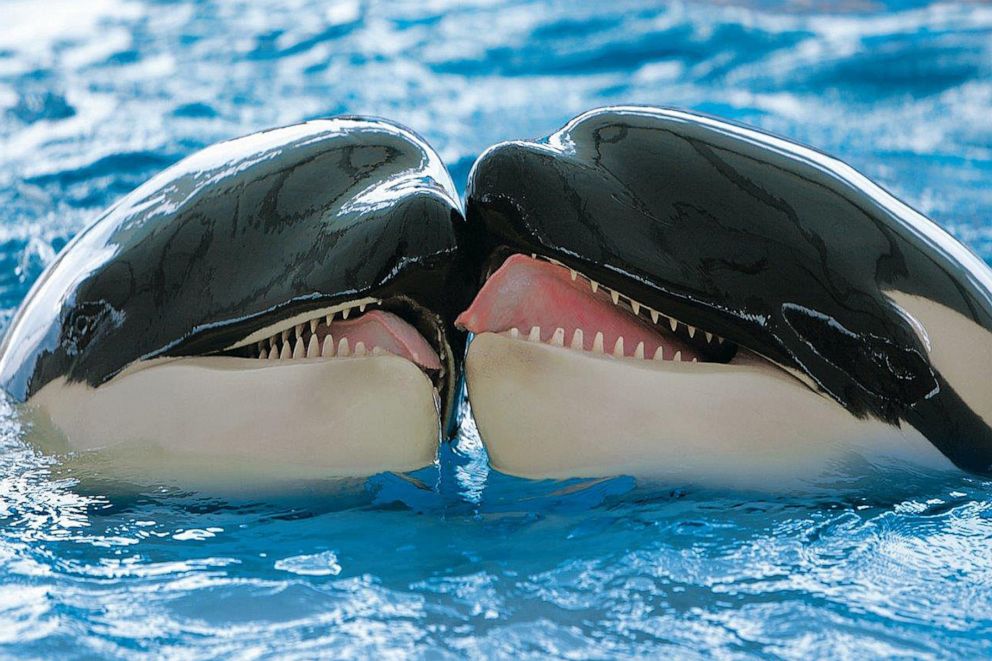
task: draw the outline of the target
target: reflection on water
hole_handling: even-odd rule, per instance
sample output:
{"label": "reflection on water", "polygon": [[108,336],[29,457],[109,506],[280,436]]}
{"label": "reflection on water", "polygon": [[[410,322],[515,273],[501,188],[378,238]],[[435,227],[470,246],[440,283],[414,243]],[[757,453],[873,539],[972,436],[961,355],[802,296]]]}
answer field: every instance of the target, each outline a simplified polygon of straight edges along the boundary
{"label": "reflection on water", "polygon": [[[704,491],[685,485],[638,485],[627,479],[532,483],[489,472],[477,433],[468,425],[457,448],[442,448],[439,465],[408,476],[378,475],[366,481],[304,487],[279,497],[250,498],[116,480],[83,462],[57,462],[22,444],[19,423],[5,403],[0,414],[0,642],[4,654],[24,656],[240,655],[416,652],[424,656],[712,656],[983,656],[992,654],[992,483],[968,477],[866,475],[842,492],[776,496]],[[460,186],[478,152],[498,140],[544,135],[581,110],[611,102],[679,105],[748,122],[838,155],[950,229],[989,261],[992,254],[992,9],[981,5],[848,2],[840,14],[814,3],[708,4],[599,3],[363,2],[165,3],[119,0],[37,3],[7,0],[0,8],[0,323],[5,325],[30,285],[69,238],[106,206],[162,168],[203,145],[261,128],[339,112],[383,114],[418,129],[439,149]]]}

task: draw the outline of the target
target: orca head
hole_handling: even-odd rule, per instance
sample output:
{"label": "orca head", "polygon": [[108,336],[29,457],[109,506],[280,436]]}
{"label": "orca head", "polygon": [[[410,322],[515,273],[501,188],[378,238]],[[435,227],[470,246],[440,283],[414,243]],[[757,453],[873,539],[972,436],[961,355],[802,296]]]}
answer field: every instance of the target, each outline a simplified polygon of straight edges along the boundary
{"label": "orca head", "polygon": [[438,439],[452,421],[464,341],[451,322],[472,295],[457,238],[464,222],[452,180],[434,150],[415,133],[387,121],[360,117],[340,117],[269,130],[208,147],[162,172],[115,205],[69,244],[32,289],[6,334],[0,359],[0,383],[73,449],[149,446],[163,453],[256,464],[262,472],[320,476],[418,468],[433,461]]}
{"label": "orca head", "polygon": [[467,356],[467,384],[474,414],[495,466],[510,473],[533,476],[653,474],[758,484],[772,477],[823,474],[848,454],[903,460],[988,474],[992,468],[992,383],[985,374],[992,363],[992,274],[986,264],[931,222],[844,164],[815,150],[748,128],[684,111],[616,106],[587,112],[544,140],[500,143],[475,162],[467,189],[468,246],[486,277],[477,298],[456,323],[474,334]]}

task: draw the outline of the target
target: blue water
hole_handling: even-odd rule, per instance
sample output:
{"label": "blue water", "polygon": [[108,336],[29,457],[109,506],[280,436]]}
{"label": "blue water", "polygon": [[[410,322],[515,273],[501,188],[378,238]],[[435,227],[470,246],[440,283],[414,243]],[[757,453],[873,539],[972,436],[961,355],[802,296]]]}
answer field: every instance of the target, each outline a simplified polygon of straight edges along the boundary
{"label": "blue water", "polygon": [[[21,657],[264,656],[576,657],[884,657],[943,658],[992,656],[992,483],[972,477],[866,474],[841,491],[780,495],[707,491],[681,484],[643,485],[624,477],[601,481],[529,482],[489,472],[483,448],[469,424],[456,447],[442,449],[439,464],[408,477],[390,475],[273,498],[238,499],[162,485],[113,483],[75,470],[26,446],[9,405],[0,402],[0,655]],[[438,148],[461,186],[477,153],[500,139],[543,136],[583,109],[610,103],[651,103],[693,108],[758,125],[838,155],[941,223],[986,259],[992,261],[992,7],[972,5],[848,1],[832,14],[817,2],[653,6],[616,0],[592,3],[340,2],[327,6],[307,0],[177,3],[124,0],[4,1],[0,3],[0,322],[5,327],[28,288],[67,240],[109,204],[159,170],[207,143],[267,127],[340,112],[381,114],[415,127]]]}

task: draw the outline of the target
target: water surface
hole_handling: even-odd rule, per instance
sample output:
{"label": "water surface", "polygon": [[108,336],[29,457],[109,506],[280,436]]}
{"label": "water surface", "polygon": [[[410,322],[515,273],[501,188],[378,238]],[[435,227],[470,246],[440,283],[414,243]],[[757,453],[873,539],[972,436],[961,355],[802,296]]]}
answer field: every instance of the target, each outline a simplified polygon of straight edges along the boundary
{"label": "water surface", "polygon": [[[623,477],[600,481],[528,482],[490,472],[472,426],[431,466],[408,478],[391,475],[274,498],[235,498],[163,485],[122,484],[69,469],[24,445],[19,424],[5,403],[0,408],[0,654],[22,657],[160,656],[375,655],[548,657],[628,656],[727,657],[977,657],[992,653],[992,483],[977,478],[866,473],[842,490],[796,495],[717,492],[680,484],[642,485]],[[814,3],[713,4],[473,2],[316,3],[305,0],[181,3],[121,0],[6,2],[0,3],[0,321],[4,328],[31,284],[62,246],[101,210],[164,167],[208,143],[276,125],[343,112],[385,115],[417,129],[440,151],[460,186],[479,151],[499,140],[545,135],[585,108],[612,103],[673,104],[746,122],[836,154],[939,222],[987,260],[992,256],[992,8],[975,4],[846,2],[836,14]]]}

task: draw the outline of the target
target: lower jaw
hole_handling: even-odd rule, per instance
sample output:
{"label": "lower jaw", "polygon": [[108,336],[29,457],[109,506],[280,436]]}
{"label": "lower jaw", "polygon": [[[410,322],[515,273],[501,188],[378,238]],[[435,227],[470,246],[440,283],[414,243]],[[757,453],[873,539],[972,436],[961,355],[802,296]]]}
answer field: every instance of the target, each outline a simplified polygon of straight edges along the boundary
{"label": "lower jaw", "polygon": [[877,465],[905,464],[941,470],[954,467],[914,429],[855,418],[838,405],[814,393],[781,370],[767,363],[724,364],[619,360],[510,338],[495,333],[481,333],[472,340],[466,359],[466,380],[472,411],[494,468],[513,475],[536,478],[601,477],[621,474],[718,486],[777,490],[830,478],[853,456],[865,458]]}
{"label": "lower jaw", "polygon": [[150,361],[124,373],[96,389],[59,380],[47,385],[24,406],[33,420],[31,440],[49,449],[99,451],[111,468],[140,469],[139,479],[245,483],[249,480],[276,481],[366,476],[383,471],[406,471],[424,467],[435,460],[440,433],[438,407],[433,383],[417,366],[402,358],[386,355],[348,359],[289,361],[274,365],[258,360],[208,357]]}

